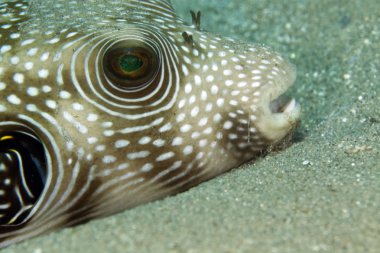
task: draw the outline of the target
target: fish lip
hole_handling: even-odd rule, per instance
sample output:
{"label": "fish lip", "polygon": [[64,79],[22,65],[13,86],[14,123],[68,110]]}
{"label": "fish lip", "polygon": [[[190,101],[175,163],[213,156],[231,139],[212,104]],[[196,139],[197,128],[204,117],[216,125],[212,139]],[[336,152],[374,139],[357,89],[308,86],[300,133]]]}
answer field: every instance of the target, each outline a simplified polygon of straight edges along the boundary
{"label": "fish lip", "polygon": [[256,119],[253,123],[262,137],[264,138],[269,145],[277,143],[287,136],[296,128],[300,120],[301,112],[301,107],[297,100],[284,94],[295,82],[296,76],[295,70],[293,67],[288,70],[287,74],[279,77],[275,80],[274,84],[266,86],[261,92],[262,95],[256,108],[258,112]]}

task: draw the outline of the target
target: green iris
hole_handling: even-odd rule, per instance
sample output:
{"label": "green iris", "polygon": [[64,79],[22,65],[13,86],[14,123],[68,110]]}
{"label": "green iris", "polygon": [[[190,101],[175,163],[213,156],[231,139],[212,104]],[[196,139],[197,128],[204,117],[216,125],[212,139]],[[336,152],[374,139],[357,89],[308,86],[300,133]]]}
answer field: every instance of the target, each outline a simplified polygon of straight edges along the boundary
{"label": "green iris", "polygon": [[143,63],[143,61],[138,56],[132,55],[125,55],[121,57],[120,62],[120,66],[123,71],[128,72],[132,72],[136,71],[142,67]]}

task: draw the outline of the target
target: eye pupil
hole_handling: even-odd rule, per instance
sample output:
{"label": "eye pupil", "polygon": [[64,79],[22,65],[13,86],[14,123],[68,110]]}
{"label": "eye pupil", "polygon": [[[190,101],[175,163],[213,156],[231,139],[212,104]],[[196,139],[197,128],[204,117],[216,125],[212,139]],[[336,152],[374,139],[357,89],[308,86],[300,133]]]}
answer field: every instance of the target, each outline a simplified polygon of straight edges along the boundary
{"label": "eye pupil", "polygon": [[111,83],[124,90],[137,90],[148,86],[156,75],[159,68],[159,61],[157,53],[152,48],[140,43],[141,45],[130,42],[121,42],[114,45],[106,51],[103,57],[103,68],[106,76]]}
{"label": "eye pupil", "polygon": [[120,59],[120,60],[119,64],[123,71],[128,72],[133,72],[138,70],[143,66],[143,62],[141,58],[137,56],[133,55],[123,55]]}

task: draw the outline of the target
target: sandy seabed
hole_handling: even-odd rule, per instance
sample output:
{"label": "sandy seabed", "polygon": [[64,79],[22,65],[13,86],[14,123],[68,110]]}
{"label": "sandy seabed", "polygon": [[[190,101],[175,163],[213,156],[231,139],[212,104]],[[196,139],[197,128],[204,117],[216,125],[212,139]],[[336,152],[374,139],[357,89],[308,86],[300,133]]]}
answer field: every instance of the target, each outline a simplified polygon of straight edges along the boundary
{"label": "sandy seabed", "polygon": [[118,253],[188,253],[197,252],[230,253],[245,252],[249,253],[280,252],[334,252],[371,253],[380,252],[380,37],[380,3],[376,0],[358,0],[346,1],[332,0],[310,1],[300,0],[278,1],[248,0],[218,0],[202,1],[174,0],[175,7],[185,19],[190,20],[189,9],[202,10],[202,26],[206,29],[226,36],[257,43],[263,43],[280,52],[297,66],[299,77],[289,93],[296,98],[303,107],[302,124],[296,134],[293,145],[281,152],[274,152],[265,157],[245,165],[179,195],[132,209],[116,215],[35,238],[2,250],[1,253],[48,253],[70,252],[93,253],[107,252]]}

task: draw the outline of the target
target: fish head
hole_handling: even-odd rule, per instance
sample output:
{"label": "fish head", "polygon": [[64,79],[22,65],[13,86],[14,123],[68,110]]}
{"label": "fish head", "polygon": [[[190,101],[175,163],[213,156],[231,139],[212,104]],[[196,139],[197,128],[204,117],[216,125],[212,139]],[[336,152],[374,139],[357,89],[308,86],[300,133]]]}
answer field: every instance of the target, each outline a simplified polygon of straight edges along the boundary
{"label": "fish head", "polygon": [[168,1],[68,1],[36,1],[30,6],[25,1],[11,2],[0,5],[1,11],[7,13],[0,18],[0,35],[3,43],[0,47],[0,195],[0,247],[61,227],[73,225],[180,192],[257,157],[267,148],[278,143],[296,128],[301,108],[296,101],[282,96],[295,80],[295,68],[278,54],[263,46],[240,42],[203,31],[199,25],[199,15],[193,14],[193,24],[188,24],[178,17]]}

